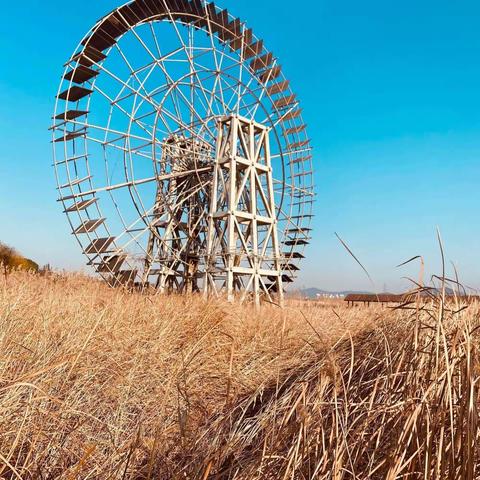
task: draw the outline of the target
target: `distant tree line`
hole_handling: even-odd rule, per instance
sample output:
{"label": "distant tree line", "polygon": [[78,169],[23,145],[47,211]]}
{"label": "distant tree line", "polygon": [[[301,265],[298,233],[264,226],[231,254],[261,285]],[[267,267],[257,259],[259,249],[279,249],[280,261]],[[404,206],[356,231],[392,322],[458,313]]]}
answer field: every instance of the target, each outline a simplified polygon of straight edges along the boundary
{"label": "distant tree line", "polygon": [[39,271],[39,265],[32,260],[24,257],[18,253],[15,249],[0,242],[0,265],[2,265],[5,273],[10,270],[14,269],[18,269],[37,272]]}

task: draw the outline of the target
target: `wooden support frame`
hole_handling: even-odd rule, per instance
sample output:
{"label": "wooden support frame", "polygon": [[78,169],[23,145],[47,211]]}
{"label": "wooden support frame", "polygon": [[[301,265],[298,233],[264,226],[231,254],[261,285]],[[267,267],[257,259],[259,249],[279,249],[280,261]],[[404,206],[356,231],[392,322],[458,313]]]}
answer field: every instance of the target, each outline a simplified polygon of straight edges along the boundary
{"label": "wooden support frame", "polygon": [[262,299],[283,305],[283,291],[281,261],[278,236],[269,141],[269,129],[263,125],[237,115],[233,115],[219,119],[214,170],[210,198],[210,209],[208,221],[204,286],[204,294],[218,296],[225,294],[230,302],[237,296],[242,302],[249,295],[257,306]]}
{"label": "wooden support frame", "polygon": [[[206,172],[209,179],[212,166],[201,168],[199,163],[202,157],[209,156],[208,146],[202,145],[197,142],[180,137],[171,137],[166,143],[162,152],[161,166],[170,165],[171,169],[167,181],[158,181],[155,203],[149,228],[150,230],[145,260],[145,266],[142,281],[143,286],[152,286],[160,293],[174,292],[190,293],[201,291],[197,281],[203,277],[202,262],[207,224],[204,213],[208,207],[209,201],[202,184],[201,174]],[[158,179],[164,178],[165,172],[159,171]],[[154,283],[150,283],[153,277]]]}

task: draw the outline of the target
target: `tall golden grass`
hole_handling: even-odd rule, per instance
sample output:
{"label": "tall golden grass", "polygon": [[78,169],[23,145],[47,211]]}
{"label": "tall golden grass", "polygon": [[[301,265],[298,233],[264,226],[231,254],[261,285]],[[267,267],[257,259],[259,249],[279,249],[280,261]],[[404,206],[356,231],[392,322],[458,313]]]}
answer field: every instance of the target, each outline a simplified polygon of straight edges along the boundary
{"label": "tall golden grass", "polygon": [[460,301],[447,304],[438,299],[401,309],[369,308],[348,308],[340,302],[294,302],[283,311],[271,306],[258,311],[217,301],[206,302],[194,296],[171,297],[143,295],[114,290],[83,276],[41,276],[15,271],[0,282],[0,479],[471,479],[480,478],[478,413],[480,364],[478,356],[479,305],[473,302],[466,308]]}

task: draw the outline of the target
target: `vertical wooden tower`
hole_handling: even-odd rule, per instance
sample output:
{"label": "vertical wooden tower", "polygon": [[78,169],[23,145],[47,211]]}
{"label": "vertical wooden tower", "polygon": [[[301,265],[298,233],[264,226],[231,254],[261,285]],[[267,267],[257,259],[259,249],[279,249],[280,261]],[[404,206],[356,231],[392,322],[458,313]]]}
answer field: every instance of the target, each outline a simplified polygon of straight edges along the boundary
{"label": "vertical wooden tower", "polygon": [[205,294],[218,294],[225,289],[229,301],[233,299],[238,291],[242,301],[248,295],[252,296],[257,305],[260,301],[260,296],[264,296],[271,301],[283,302],[282,276],[269,142],[269,129],[261,124],[236,115],[232,115],[219,120],[216,155],[213,176],[207,238],[207,262],[204,285]]}

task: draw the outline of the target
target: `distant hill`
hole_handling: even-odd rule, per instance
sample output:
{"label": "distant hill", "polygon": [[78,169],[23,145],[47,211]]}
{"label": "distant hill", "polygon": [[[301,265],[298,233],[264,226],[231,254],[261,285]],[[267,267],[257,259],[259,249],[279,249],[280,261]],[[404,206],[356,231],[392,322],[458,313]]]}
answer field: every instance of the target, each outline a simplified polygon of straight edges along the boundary
{"label": "distant hill", "polygon": [[[342,291],[331,291],[319,289],[314,287],[309,287],[311,288],[300,289],[292,291],[287,294],[290,296],[295,296],[299,295],[305,298],[310,298],[312,299],[320,297],[343,297],[350,294],[374,294],[374,292],[368,291],[354,291],[350,290]],[[446,295],[453,295],[456,293],[452,288],[446,287],[445,290]],[[441,289],[432,289],[431,292],[437,295],[441,294]],[[389,292],[381,292],[383,293],[392,294]],[[427,296],[427,293],[422,294]]]}
{"label": "distant hill", "polygon": [[349,290],[345,291],[329,291],[320,289],[313,287],[308,288],[289,292],[290,296],[300,295],[307,298],[316,298],[320,296],[325,296],[342,297],[352,293],[361,294],[367,294],[372,292],[364,291],[353,291]]}

